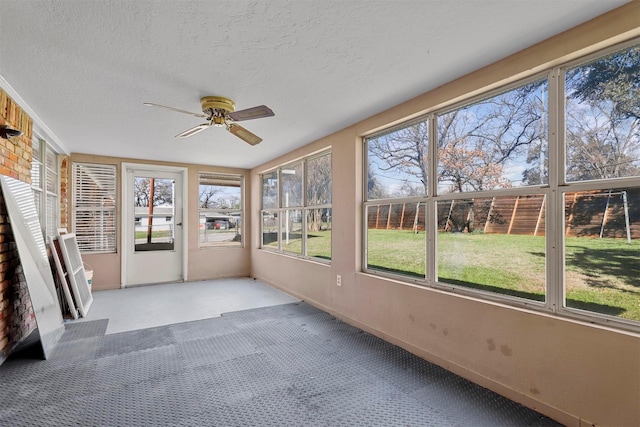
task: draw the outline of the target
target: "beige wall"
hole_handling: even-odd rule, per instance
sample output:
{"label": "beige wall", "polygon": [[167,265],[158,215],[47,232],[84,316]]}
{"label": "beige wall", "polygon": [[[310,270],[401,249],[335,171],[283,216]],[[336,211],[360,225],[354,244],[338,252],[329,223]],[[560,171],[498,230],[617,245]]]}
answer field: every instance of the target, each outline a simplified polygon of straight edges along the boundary
{"label": "beige wall", "polygon": [[[563,318],[405,283],[361,273],[362,136],[379,129],[457,100],[462,96],[477,93],[561,63],[602,47],[640,35],[640,1],[635,1],[612,12],[453,82],[252,170],[251,217],[256,226],[252,229],[251,262],[252,275],[461,375],[569,425],[587,425],[640,426],[640,336]],[[260,196],[259,173],[325,147],[333,147],[333,220],[331,265],[319,264],[259,249],[259,216]],[[336,275],[342,275],[342,287],[335,286]]]}
{"label": "beige wall", "polygon": [[[187,199],[188,209],[186,220],[188,228],[188,241],[186,246],[188,259],[186,276],[188,281],[192,281],[225,277],[243,277],[250,275],[250,239],[251,217],[246,218],[244,222],[244,234],[245,242],[244,247],[220,247],[198,248],[198,232],[199,226],[198,203],[198,172],[230,173],[243,175],[245,179],[245,199],[247,199],[251,189],[249,175],[247,170],[215,167],[209,166],[147,161],[138,159],[118,158],[72,153],[70,157],[70,162],[82,162],[117,165],[118,191],[118,201],[121,201],[122,187],[121,176],[123,163],[151,164],[187,168],[188,181],[187,185],[188,189]],[[87,254],[82,257],[94,270],[93,285],[93,290],[118,289],[121,285],[122,227],[118,227],[117,244],[117,254]],[[117,223],[121,225],[122,213],[122,203],[117,203]],[[69,217],[67,223],[72,224]],[[67,173],[71,174],[71,167]]]}

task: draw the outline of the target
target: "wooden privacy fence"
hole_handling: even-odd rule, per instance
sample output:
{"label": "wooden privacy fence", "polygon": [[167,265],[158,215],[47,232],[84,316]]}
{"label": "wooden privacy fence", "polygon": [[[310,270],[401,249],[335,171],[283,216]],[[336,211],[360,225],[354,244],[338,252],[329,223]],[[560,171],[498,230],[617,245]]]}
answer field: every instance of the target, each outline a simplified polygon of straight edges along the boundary
{"label": "wooden privacy fence", "polygon": [[368,212],[368,228],[379,229],[424,231],[425,218],[424,204],[419,201],[414,203],[398,203],[370,206]]}
{"label": "wooden privacy fence", "polygon": [[[485,233],[545,236],[545,215],[548,202],[545,195],[523,195],[473,199],[441,201],[437,205],[438,232],[467,232],[480,231]],[[640,189],[635,188],[629,190],[571,193],[565,193],[565,235],[572,236],[624,238],[628,240],[640,238]],[[416,232],[425,230],[425,204],[421,202],[372,205],[368,207],[367,218],[368,229],[409,230]]]}

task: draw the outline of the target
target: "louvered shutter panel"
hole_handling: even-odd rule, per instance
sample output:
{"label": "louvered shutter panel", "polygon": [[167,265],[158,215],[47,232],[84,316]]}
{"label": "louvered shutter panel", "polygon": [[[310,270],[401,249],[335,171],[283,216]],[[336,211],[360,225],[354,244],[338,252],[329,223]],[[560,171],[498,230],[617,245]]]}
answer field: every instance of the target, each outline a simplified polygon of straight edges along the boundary
{"label": "louvered shutter panel", "polygon": [[84,253],[107,253],[116,251],[116,165],[74,163],[72,167],[73,192],[72,203],[73,207],[72,220],[72,229],[76,236],[79,249]]}

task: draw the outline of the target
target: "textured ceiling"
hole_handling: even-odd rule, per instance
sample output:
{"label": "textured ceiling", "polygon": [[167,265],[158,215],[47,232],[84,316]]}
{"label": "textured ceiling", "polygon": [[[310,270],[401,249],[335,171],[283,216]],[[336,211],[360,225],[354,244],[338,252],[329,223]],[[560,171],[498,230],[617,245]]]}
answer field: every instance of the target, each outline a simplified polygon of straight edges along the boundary
{"label": "textured ceiling", "polygon": [[[68,152],[74,152],[247,168],[251,168],[382,111],[623,4],[626,0],[383,0],[251,0],[206,1],[144,0],[95,1],[83,0],[0,0],[0,83],[13,89]],[[188,115],[142,106],[146,101],[199,113],[200,97],[217,94],[235,99],[238,110],[265,103],[275,111],[275,117],[241,123],[265,140],[253,148],[222,129],[209,129],[188,139],[174,139],[175,135],[202,122]]]}

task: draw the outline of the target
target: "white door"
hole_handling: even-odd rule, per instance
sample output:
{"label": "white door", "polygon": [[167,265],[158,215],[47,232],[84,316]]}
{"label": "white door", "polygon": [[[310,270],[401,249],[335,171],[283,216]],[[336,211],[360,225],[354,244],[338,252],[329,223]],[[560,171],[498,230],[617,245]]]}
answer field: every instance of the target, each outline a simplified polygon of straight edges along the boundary
{"label": "white door", "polygon": [[160,169],[149,169],[125,165],[124,169],[126,186],[123,193],[125,211],[123,215],[124,224],[123,251],[123,270],[124,286],[183,281],[183,249],[184,231],[182,215],[183,211],[183,189],[184,171]]}

